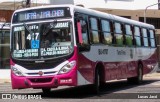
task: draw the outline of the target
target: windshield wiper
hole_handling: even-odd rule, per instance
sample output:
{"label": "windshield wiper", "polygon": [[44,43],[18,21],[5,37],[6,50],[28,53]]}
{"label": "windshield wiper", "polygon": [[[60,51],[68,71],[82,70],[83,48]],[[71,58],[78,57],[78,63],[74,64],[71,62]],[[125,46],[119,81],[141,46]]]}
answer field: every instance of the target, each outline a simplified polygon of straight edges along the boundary
{"label": "windshield wiper", "polygon": [[23,22],[24,27],[26,28],[28,32],[32,35],[33,33],[25,23]]}
{"label": "windshield wiper", "polygon": [[[32,38],[32,34],[35,34],[29,29],[28,25],[26,25],[23,21],[23,24],[24,26],[31,35],[31,40]],[[24,43],[24,46],[26,46],[26,43]]]}
{"label": "windshield wiper", "polygon": [[55,19],[52,24],[50,23],[48,27],[47,25],[47,29],[43,32],[43,35],[45,35],[53,28],[57,25],[57,20]]}

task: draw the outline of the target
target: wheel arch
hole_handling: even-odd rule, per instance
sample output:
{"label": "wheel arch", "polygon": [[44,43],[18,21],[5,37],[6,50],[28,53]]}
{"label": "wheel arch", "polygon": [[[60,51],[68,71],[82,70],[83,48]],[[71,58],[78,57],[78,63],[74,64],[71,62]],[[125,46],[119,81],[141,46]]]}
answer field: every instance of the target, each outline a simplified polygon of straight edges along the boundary
{"label": "wheel arch", "polygon": [[95,66],[94,73],[94,83],[95,81],[95,76],[97,69],[100,75],[100,80],[101,82],[105,82],[105,73],[106,75],[105,71],[105,67],[103,62],[99,61],[98,60]]}

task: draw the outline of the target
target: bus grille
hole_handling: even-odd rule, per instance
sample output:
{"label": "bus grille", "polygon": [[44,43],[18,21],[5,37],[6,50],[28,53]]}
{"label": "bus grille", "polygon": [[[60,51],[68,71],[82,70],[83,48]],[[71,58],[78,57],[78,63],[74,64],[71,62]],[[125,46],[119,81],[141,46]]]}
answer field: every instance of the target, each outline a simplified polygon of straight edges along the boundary
{"label": "bus grille", "polygon": [[52,78],[31,78],[33,79],[28,79],[33,83],[45,83],[53,81],[52,80]]}
{"label": "bus grille", "polygon": [[[56,73],[56,71],[51,71],[49,72],[44,72],[44,75],[52,74],[52,75]],[[28,75],[38,75],[39,77],[39,73],[38,72],[36,73],[25,73]]]}

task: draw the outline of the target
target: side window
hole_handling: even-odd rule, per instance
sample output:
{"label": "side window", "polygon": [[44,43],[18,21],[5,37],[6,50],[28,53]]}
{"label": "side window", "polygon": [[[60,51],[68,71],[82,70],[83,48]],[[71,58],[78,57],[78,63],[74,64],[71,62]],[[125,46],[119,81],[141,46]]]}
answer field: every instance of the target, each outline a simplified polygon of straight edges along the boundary
{"label": "side window", "polygon": [[112,38],[110,26],[110,22],[106,20],[101,20],[102,31],[102,35],[103,39],[102,41],[104,44],[111,45],[112,43]]}
{"label": "side window", "polygon": [[115,29],[114,30],[116,31],[114,31],[116,39],[116,43],[118,46],[122,46],[123,44],[123,39],[124,41],[122,31],[122,25],[119,23],[114,23],[114,27]]}
{"label": "side window", "polygon": [[156,47],[155,40],[155,35],[153,30],[149,30],[150,39],[150,43],[151,47]]}
{"label": "side window", "polygon": [[149,46],[148,38],[147,29],[143,28],[142,28],[143,40],[144,46],[147,47]]}
{"label": "side window", "polygon": [[85,20],[80,20],[82,33],[82,39],[84,44],[88,44],[89,43],[88,38],[87,25],[87,24]]}
{"label": "side window", "polygon": [[133,38],[132,33],[131,26],[126,24],[125,27],[125,31],[126,45],[128,46],[132,46],[133,44]]}
{"label": "side window", "polygon": [[92,39],[92,42],[95,43],[99,43],[100,41],[99,40],[98,27],[98,20],[95,18],[91,17],[90,20],[90,31]]}
{"label": "side window", "polygon": [[137,46],[141,46],[142,45],[141,42],[140,29],[139,27],[134,27],[134,34],[136,45]]}
{"label": "side window", "polygon": [[122,33],[121,24],[119,23],[115,23],[115,33],[117,34],[121,34]]}

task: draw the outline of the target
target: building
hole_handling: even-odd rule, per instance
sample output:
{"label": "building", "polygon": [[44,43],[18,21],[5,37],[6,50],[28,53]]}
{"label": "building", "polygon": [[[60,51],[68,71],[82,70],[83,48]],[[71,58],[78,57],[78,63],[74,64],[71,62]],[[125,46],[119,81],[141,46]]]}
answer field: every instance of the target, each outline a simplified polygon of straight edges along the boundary
{"label": "building", "polygon": [[10,70],[9,58],[10,60],[10,51],[9,53],[10,47],[10,26],[11,16],[13,12],[12,10],[0,10],[0,73],[4,73],[5,74],[0,74],[0,79],[3,78],[1,79],[9,77],[10,73],[9,68]]}
{"label": "building", "polygon": [[[10,24],[12,15],[14,11],[14,10],[23,8],[24,6],[25,8],[25,3],[24,1],[26,0],[1,0],[0,3],[0,74],[1,72],[0,76],[0,80],[3,79],[3,80],[6,79],[10,79]],[[34,2],[36,3],[32,3],[31,6],[46,5],[46,2],[38,3]]]}

